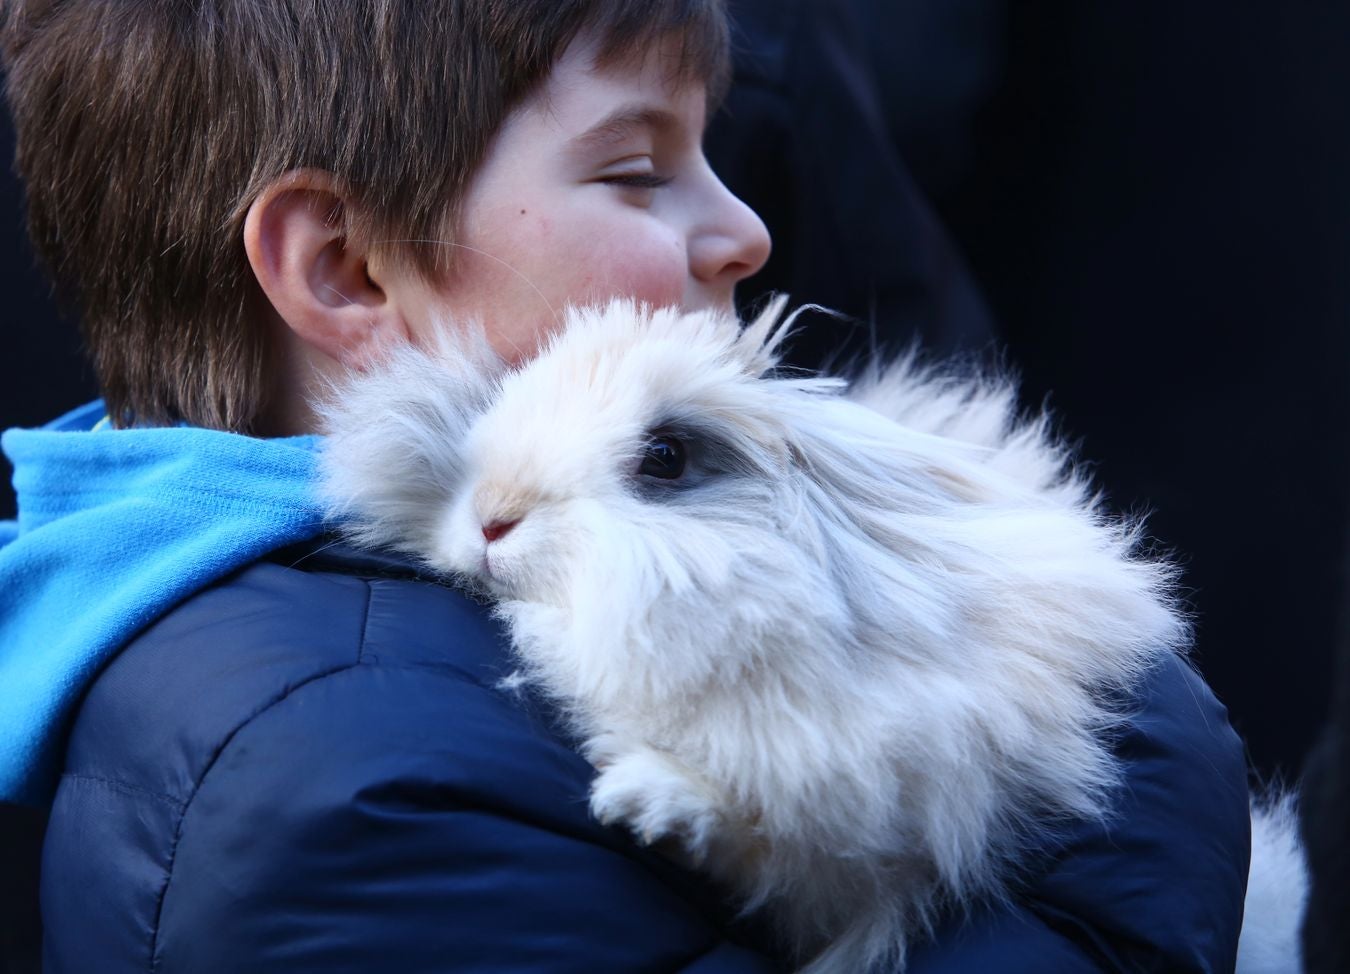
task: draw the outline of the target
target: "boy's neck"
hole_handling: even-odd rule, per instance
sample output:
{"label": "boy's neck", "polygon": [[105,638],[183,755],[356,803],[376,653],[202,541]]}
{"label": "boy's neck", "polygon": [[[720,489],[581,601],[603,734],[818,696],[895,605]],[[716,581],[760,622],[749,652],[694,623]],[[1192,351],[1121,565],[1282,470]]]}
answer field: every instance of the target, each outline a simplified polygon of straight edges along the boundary
{"label": "boy's neck", "polygon": [[255,434],[265,437],[276,437],[312,434],[320,431],[319,417],[312,404],[320,400],[335,380],[341,377],[344,371],[340,364],[303,342],[287,327],[282,324],[274,329],[276,356],[275,379],[266,405],[259,415],[255,427]]}

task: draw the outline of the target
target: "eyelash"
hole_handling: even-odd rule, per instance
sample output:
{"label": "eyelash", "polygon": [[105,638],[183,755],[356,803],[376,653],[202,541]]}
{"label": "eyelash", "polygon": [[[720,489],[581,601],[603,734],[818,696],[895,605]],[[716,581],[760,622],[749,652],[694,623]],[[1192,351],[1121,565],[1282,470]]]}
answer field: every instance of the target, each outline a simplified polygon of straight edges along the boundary
{"label": "eyelash", "polygon": [[671,182],[671,177],[658,175],[654,173],[635,173],[631,174],[621,174],[604,177],[601,181],[606,184],[645,189],[653,189],[662,187]]}

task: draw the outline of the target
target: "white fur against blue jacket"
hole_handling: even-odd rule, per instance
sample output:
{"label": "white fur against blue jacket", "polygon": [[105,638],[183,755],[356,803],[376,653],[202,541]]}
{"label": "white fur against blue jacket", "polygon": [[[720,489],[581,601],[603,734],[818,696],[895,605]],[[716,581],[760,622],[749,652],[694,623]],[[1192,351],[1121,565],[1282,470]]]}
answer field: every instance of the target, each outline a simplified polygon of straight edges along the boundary
{"label": "white fur against blue jacket", "polygon": [[[599,773],[590,800],[596,818],[629,826],[643,842],[667,841],[767,915],[812,974],[902,963],[909,948],[950,911],[1011,897],[1053,835],[1074,821],[1111,819],[1123,770],[1110,745],[1145,674],[1185,651],[1188,635],[1167,562],[1141,554],[1139,525],[1107,515],[1042,418],[1019,422],[1010,383],[924,371],[907,359],[855,382],[775,373],[779,304],[747,328],[715,312],[684,315],[621,303],[574,311],[540,356],[513,371],[497,368],[473,337],[397,354],[343,388],[327,411],[326,493],[358,542],[391,546],[490,590],[511,630],[524,678],[563,705]],[[1274,948],[1244,936],[1243,970],[1295,970],[1296,895]],[[1301,890],[1297,848],[1283,845],[1284,874]],[[1257,955],[1286,958],[1284,969],[1256,962]]]}

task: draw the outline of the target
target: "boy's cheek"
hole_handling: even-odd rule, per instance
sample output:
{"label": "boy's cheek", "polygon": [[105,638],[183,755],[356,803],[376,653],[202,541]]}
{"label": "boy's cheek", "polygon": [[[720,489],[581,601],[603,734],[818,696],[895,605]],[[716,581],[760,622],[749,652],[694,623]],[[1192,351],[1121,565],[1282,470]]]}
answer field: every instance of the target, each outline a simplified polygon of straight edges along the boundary
{"label": "boy's cheek", "polygon": [[496,278],[496,285],[512,285],[506,278],[520,274],[514,284],[546,293],[554,306],[602,301],[612,297],[629,296],[656,306],[678,305],[684,293],[688,275],[688,263],[681,237],[642,218],[598,219],[565,212],[561,215],[523,206],[500,214],[499,232],[482,235],[481,248],[504,262],[493,269],[491,257],[473,262],[484,280]]}
{"label": "boy's cheek", "polygon": [[685,293],[688,276],[688,264],[682,246],[674,240],[657,239],[627,240],[617,235],[600,243],[590,242],[590,253],[579,266],[571,289],[565,300],[576,302],[598,302],[614,297],[630,297],[656,307],[679,305]]}
{"label": "boy's cheek", "polygon": [[[611,246],[592,247],[591,254],[580,256],[569,275],[554,275],[551,281],[538,280],[541,291],[548,293],[552,310],[558,312],[568,304],[600,304],[616,297],[630,297],[654,307],[679,306],[684,295],[685,275],[683,261],[670,258],[669,251],[637,255]],[[526,312],[505,319],[499,314],[487,315],[489,332],[497,351],[510,362],[517,363],[533,356],[546,336],[559,324],[530,294],[519,294],[519,306]]]}

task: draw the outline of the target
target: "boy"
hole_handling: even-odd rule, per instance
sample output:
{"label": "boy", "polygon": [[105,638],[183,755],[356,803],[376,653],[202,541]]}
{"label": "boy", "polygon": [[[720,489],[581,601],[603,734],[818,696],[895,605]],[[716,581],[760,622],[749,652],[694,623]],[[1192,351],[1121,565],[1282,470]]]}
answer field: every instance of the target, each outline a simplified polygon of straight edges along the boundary
{"label": "boy", "polygon": [[[699,147],[708,97],[725,77],[726,27],[716,0],[483,0],[344,3],[44,2],[10,7],[4,48],[35,242],[65,289],[78,297],[107,406],[78,411],[46,431],[8,434],[21,512],[19,538],[0,551],[2,796],[53,803],[42,871],[48,971],[771,970],[771,946],[729,923],[733,909],[702,881],[586,816],[590,769],[564,742],[545,707],[495,690],[510,664],[487,609],[386,556],[331,544],[310,495],[315,425],[309,402],[331,376],[460,318],[477,317],[505,357],[528,356],[563,303],[627,293],[656,304],[723,305],[768,255],[763,225],[710,174]],[[1241,753],[1218,705],[1190,672],[1159,673],[1120,744],[1133,787],[1109,836],[1100,822],[1063,837],[1020,899],[940,931],[910,970],[1094,970],[1115,962],[1200,970],[1232,963],[1245,871],[1246,803]]]}

